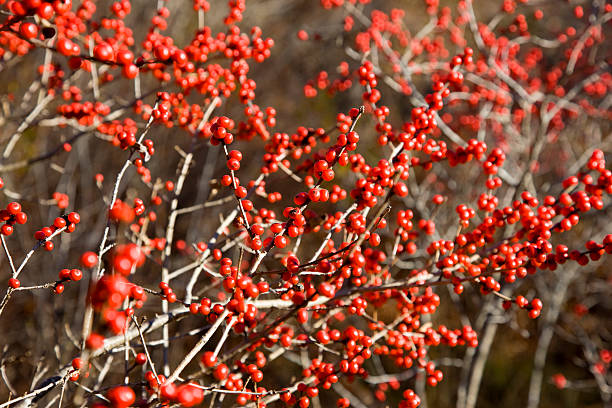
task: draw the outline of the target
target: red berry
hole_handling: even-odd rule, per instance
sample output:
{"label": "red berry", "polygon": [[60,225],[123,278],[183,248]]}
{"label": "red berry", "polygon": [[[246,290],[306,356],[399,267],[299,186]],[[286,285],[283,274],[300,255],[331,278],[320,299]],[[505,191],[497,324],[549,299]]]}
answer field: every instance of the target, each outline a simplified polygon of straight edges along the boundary
{"label": "red berry", "polygon": [[13,232],[13,228],[12,226],[8,224],[5,224],[0,227],[0,233],[3,235],[8,236],[12,234]]}
{"label": "red berry", "polygon": [[144,365],[147,361],[147,358],[145,353],[138,353],[135,358],[135,360],[136,364],[140,365]]}
{"label": "red berry", "polygon": [[24,224],[26,223],[28,218],[25,212],[20,212],[15,215],[15,219],[18,224]]}
{"label": "red berry", "polygon": [[240,169],[240,162],[236,159],[232,158],[227,161],[227,167],[231,170],[236,171]]}
{"label": "red berry", "polygon": [[112,407],[119,408],[126,408],[132,405],[135,401],[135,392],[130,387],[126,386],[119,386],[115,387],[108,391],[107,397],[110,401]]}
{"label": "red berry", "polygon": [[203,364],[207,367],[213,367],[216,363],[217,360],[212,351],[206,351],[202,356],[201,360]]}
{"label": "red berry", "polygon": [[68,269],[61,269],[59,273],[59,279],[61,280],[65,280],[70,278],[70,270]]}
{"label": "red berry", "polygon": [[49,20],[53,17],[54,11],[53,6],[49,3],[46,2],[39,5],[36,11],[36,12],[39,17],[43,19]]}
{"label": "red berry", "polygon": [[97,254],[91,251],[87,251],[81,256],[80,261],[83,266],[87,268],[91,268],[97,265],[98,259],[98,258]]}
{"label": "red berry", "polygon": [[19,30],[20,34],[24,37],[28,39],[33,39],[37,37],[38,33],[38,26],[33,23],[25,22],[20,25]]}
{"label": "red berry", "polygon": [[139,72],[139,68],[134,64],[127,64],[123,66],[122,71],[123,76],[127,78],[128,79],[135,79]]}
{"label": "red berry", "polygon": [[177,399],[180,404],[185,407],[191,407],[199,404],[203,401],[204,393],[202,389],[193,384],[185,384],[178,387],[177,394]]}
{"label": "red berry", "polygon": [[61,217],[57,217],[54,221],[53,225],[57,228],[60,229],[66,226],[66,221],[65,219]]}
{"label": "red berry", "polygon": [[164,383],[160,388],[162,398],[168,400],[172,400],[176,399],[178,393],[178,389],[174,383]]}
{"label": "red berry", "polygon": [[285,236],[279,235],[274,238],[274,245],[278,248],[282,248],[286,247],[287,243],[287,239]]}
{"label": "red berry", "polygon": [[84,363],[82,359],[80,358],[74,358],[71,364],[74,369],[81,369],[84,365]]}
{"label": "red berry", "polygon": [[318,293],[326,297],[333,297],[335,293],[335,288],[328,282],[322,282],[317,288]]}
{"label": "red berry", "polygon": [[114,61],[114,51],[111,45],[105,42],[101,42],[103,43],[97,44],[94,48],[93,53],[94,57],[102,61]]}
{"label": "red berry", "polygon": [[257,370],[251,374],[251,377],[255,383],[260,382],[263,380],[263,374],[261,371]]}
{"label": "red berry", "polygon": [[224,364],[220,364],[214,371],[214,375],[217,380],[223,380],[228,377],[229,371],[228,366]]}
{"label": "red berry", "polygon": [[171,54],[170,49],[164,46],[159,46],[154,49],[154,54],[157,59],[163,61],[168,60],[171,56]]}
{"label": "red berry", "polygon": [[82,271],[81,271],[78,269],[72,269],[70,272],[70,279],[73,281],[78,281],[82,279],[83,275]]}
{"label": "red berry", "polygon": [[10,214],[14,215],[18,214],[21,210],[21,205],[17,202],[12,202],[7,205],[7,210]]}
{"label": "red berry", "polygon": [[102,348],[104,345],[104,340],[105,340],[103,336],[97,333],[94,333],[90,334],[86,342],[87,347],[94,350],[97,349]]}
{"label": "red berry", "polygon": [[55,0],[53,3],[53,7],[56,13],[60,15],[62,15],[66,13],[71,10],[72,6],[72,0]]}

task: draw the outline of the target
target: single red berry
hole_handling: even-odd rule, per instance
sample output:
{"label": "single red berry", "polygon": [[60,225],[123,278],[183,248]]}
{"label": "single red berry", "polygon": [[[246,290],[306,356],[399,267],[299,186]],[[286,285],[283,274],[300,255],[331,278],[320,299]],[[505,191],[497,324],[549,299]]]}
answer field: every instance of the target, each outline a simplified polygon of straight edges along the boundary
{"label": "single red berry", "polygon": [[25,212],[20,212],[15,215],[15,220],[17,223],[22,225],[26,223],[27,221],[27,216]]}
{"label": "single red berry", "polygon": [[93,53],[94,57],[102,61],[114,61],[114,51],[111,45],[105,42],[101,42],[103,43],[97,44],[94,48]]}
{"label": "single red berry", "polygon": [[41,4],[37,7],[36,13],[40,18],[48,20],[52,18],[54,13],[54,11],[53,6],[49,3],[46,2]]}
{"label": "single red berry", "polygon": [[84,365],[84,363],[82,359],[80,358],[74,358],[71,364],[74,369],[81,369]]}
{"label": "single red berry", "polygon": [[127,64],[123,66],[122,71],[123,76],[128,79],[133,79],[137,76],[139,72],[139,68],[134,64]]}
{"label": "single red berry", "polygon": [[145,353],[138,353],[135,358],[135,360],[136,364],[140,365],[144,365],[147,361],[147,358]]}
{"label": "single red berry", "polygon": [[15,215],[21,211],[21,205],[17,202],[12,202],[8,204],[6,208],[7,210],[10,214]]}
{"label": "single red berry", "polygon": [[90,334],[86,342],[86,346],[90,349],[94,349],[93,350],[101,348],[104,346],[104,340],[105,340],[103,336],[97,333],[93,333],[91,334]]}
{"label": "single red berry", "polygon": [[82,271],[78,269],[72,269],[70,272],[70,279],[73,281],[78,281],[82,279],[83,275]]}
{"label": "single red berry", "polygon": [[128,386],[119,386],[115,387],[108,391],[107,396],[110,401],[112,407],[119,408],[126,408],[132,405],[135,401],[135,394],[133,390]]}
{"label": "single red berry", "polygon": [[256,370],[251,375],[251,377],[255,383],[260,382],[263,380],[263,375],[262,371],[258,370]]}
{"label": "single red berry", "polygon": [[179,386],[177,392],[177,399],[180,404],[184,407],[191,407],[199,404],[202,402],[204,395],[203,389],[195,385],[190,383]]}
{"label": "single red berry", "polygon": [[169,48],[164,46],[159,46],[154,49],[154,54],[157,59],[163,61],[167,60],[171,57],[171,53]]}
{"label": "single red berry", "polygon": [[168,400],[172,400],[176,399],[178,391],[178,389],[174,383],[164,383],[160,388],[161,395],[163,399]]}
{"label": "single red berry", "polygon": [[217,360],[212,351],[206,351],[202,356],[201,360],[203,364],[207,367],[212,367],[216,364]]}
{"label": "single red berry", "polygon": [[282,249],[282,248],[286,247],[287,243],[288,242],[286,237],[281,235],[274,237],[274,245],[277,247]]}
{"label": "single red berry", "polygon": [[233,158],[232,158],[227,161],[227,167],[231,170],[236,171],[240,169],[240,163],[237,159]]}
{"label": "single red berry", "polygon": [[61,280],[65,280],[70,278],[70,270],[68,269],[61,269],[59,273],[59,279]]}
{"label": "single red berry", "polygon": [[72,9],[72,0],[54,0],[53,3],[53,7],[55,11],[58,15],[62,15],[68,12]]}
{"label": "single red berry", "polygon": [[214,370],[214,375],[217,380],[223,380],[228,377],[229,372],[229,368],[225,364],[221,364]]}
{"label": "single red berry", "polygon": [[20,34],[24,37],[28,39],[33,39],[37,37],[38,33],[38,27],[35,23],[25,22],[20,25],[19,30]]}
{"label": "single red berry", "polygon": [[5,224],[0,227],[0,233],[3,235],[8,236],[12,234],[13,232],[13,228],[12,226],[8,224]]}
{"label": "single red berry", "polygon": [[54,221],[53,225],[57,228],[60,229],[66,226],[66,221],[65,219],[61,217],[57,217]]}
{"label": "single red berry", "polygon": [[80,222],[80,215],[76,212],[72,212],[68,214],[68,221],[72,223],[77,224]]}
{"label": "single red berry", "polygon": [[97,254],[91,251],[88,251],[82,254],[80,261],[81,263],[84,267],[90,268],[94,267],[97,263],[98,262],[98,258]]}

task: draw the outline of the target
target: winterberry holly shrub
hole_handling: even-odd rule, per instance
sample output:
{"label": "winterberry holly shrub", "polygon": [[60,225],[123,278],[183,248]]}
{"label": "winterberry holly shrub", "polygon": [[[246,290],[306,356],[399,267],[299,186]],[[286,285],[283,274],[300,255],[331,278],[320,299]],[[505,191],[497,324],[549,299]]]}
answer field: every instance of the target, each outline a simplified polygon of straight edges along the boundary
{"label": "winterberry holly shrub", "polygon": [[612,276],[604,264],[612,249],[610,206],[611,32],[612,4],[603,0],[404,2],[325,0],[314,2],[177,1],[0,0],[0,198],[1,273],[7,285],[0,295],[2,407],[17,406],[215,406],[381,407],[454,406],[551,406],[570,401],[574,404],[612,404],[610,301]]}

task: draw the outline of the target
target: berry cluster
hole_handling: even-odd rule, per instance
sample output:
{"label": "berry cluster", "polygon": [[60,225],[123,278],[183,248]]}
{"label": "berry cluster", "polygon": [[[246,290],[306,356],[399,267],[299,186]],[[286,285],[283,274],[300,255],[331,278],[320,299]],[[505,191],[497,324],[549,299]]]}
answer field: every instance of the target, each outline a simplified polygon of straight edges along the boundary
{"label": "berry cluster", "polygon": [[20,224],[22,225],[26,223],[28,218],[26,213],[22,211],[21,205],[17,202],[12,202],[7,205],[6,209],[0,210],[0,221],[5,222],[0,228],[0,233],[5,236],[9,236],[13,233],[15,224]]}
{"label": "berry cluster", "polygon": [[76,224],[80,223],[80,215],[76,212],[70,212],[69,214],[55,218],[53,224],[47,227],[44,227],[40,230],[35,232],[34,237],[39,243],[43,245],[47,251],[51,251],[55,248],[51,238],[59,233],[64,231],[68,233],[74,232],[76,228]]}

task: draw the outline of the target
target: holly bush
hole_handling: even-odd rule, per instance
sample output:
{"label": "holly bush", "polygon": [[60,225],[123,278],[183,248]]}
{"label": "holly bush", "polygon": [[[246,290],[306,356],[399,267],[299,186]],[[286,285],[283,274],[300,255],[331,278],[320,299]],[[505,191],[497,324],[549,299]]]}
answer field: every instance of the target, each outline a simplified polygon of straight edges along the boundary
{"label": "holly bush", "polygon": [[612,276],[604,261],[612,251],[610,212],[612,87],[610,40],[612,4],[606,0],[401,1],[337,0],[282,2],[143,0],[0,0],[0,198],[1,273],[7,285],[0,296],[2,407],[59,406],[127,407],[192,406],[404,407],[445,406],[610,406],[612,399],[610,300]]}

